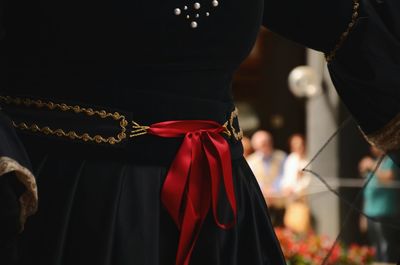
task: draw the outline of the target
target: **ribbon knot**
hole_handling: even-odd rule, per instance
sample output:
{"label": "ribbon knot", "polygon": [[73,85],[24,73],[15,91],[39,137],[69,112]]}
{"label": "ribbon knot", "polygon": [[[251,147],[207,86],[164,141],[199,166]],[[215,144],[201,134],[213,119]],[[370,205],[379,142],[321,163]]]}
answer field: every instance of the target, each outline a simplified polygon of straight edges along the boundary
{"label": "ribbon knot", "polygon": [[[180,236],[176,259],[176,265],[188,265],[202,226],[211,207],[215,222],[221,229],[228,229],[236,224],[237,210],[232,174],[231,156],[229,145],[221,133],[225,131],[224,127],[214,121],[192,120],[162,122],[151,125],[148,129],[149,134],[167,138],[184,137],[183,141],[174,160],[171,165],[161,191],[161,201],[173,219],[180,231]],[[229,223],[220,222],[217,212],[218,200],[221,182],[223,182],[227,198],[233,213],[233,220]]]}

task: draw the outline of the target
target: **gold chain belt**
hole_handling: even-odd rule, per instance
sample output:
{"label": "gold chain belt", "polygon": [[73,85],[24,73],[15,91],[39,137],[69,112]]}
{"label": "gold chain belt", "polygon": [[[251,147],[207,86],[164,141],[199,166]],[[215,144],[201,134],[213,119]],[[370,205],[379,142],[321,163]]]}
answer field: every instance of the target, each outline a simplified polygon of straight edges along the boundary
{"label": "gold chain belt", "polygon": [[[63,103],[56,103],[49,101],[39,100],[28,98],[5,96],[0,96],[0,103],[17,106],[40,109],[68,112],[76,114],[81,114],[90,117],[95,117],[103,119],[110,119],[116,122],[120,132],[113,136],[106,136],[98,134],[91,134],[87,132],[79,133],[73,130],[67,130],[59,128],[52,128],[49,126],[39,126],[38,123],[25,121],[19,122],[12,121],[14,127],[24,131],[28,131],[36,133],[41,133],[45,135],[51,135],[59,137],[68,138],[72,140],[80,140],[86,142],[100,143],[113,145],[118,144],[127,139],[147,134],[148,126],[143,126],[134,121],[128,121],[125,115],[121,114],[118,112],[109,112],[105,110],[98,110],[77,105],[70,105]],[[235,126],[235,121],[238,117],[238,110],[236,107],[230,114],[228,119],[223,126],[225,129],[224,134],[238,141],[243,138],[243,131],[239,126]]]}

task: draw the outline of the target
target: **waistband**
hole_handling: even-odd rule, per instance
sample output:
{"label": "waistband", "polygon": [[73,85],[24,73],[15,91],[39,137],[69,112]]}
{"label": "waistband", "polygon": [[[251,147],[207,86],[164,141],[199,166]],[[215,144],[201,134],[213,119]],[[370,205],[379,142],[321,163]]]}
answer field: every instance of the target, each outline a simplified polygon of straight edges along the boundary
{"label": "waistband", "polygon": [[[168,165],[173,159],[182,141],[182,138],[161,138],[147,133],[147,128],[155,121],[151,119],[148,123],[143,119],[135,120],[135,113],[129,111],[95,107],[85,104],[64,103],[60,102],[34,98],[7,96],[0,96],[0,103],[5,113],[11,118],[14,126],[20,131],[23,142],[31,149],[40,149],[49,153],[64,154],[68,156],[97,157],[95,156],[110,157],[120,160],[132,160],[136,162],[149,164],[163,164]],[[240,158],[243,152],[241,142],[242,132],[239,126],[237,109],[232,109],[224,113],[224,122],[221,123],[221,111],[215,112],[210,119],[218,122],[225,127],[224,136],[230,146],[233,159]],[[159,112],[163,111],[162,107],[157,107]],[[151,112],[157,111],[152,107]],[[185,108],[180,111],[185,113]]]}

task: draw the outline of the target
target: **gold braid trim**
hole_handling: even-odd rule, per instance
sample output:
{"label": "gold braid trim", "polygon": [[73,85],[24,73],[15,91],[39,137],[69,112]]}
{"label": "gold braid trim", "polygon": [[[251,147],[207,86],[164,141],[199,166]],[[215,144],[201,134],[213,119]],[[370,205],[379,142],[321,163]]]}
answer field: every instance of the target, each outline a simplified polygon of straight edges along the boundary
{"label": "gold braid trim", "polygon": [[34,177],[32,173],[26,168],[21,165],[16,161],[8,157],[4,156],[0,158],[0,177],[8,173],[13,172],[19,181],[25,186],[26,190],[20,197],[19,200],[21,207],[20,211],[20,215],[21,233],[27,218],[32,215],[37,211],[38,198],[36,182]]}
{"label": "gold braid trim", "polygon": [[237,107],[236,106],[234,110],[231,114],[229,119],[229,123],[230,131],[228,128],[228,132],[232,132],[234,138],[238,141],[242,140],[244,134],[242,128],[239,128],[239,131],[237,132],[234,126],[234,119],[239,117],[239,111]]}
{"label": "gold braid trim", "polygon": [[369,143],[386,152],[395,150],[400,149],[400,114],[399,114],[394,118],[380,130],[374,133],[367,135],[363,133],[365,137]]}
{"label": "gold braid trim", "polygon": [[[148,133],[149,126],[143,126],[134,121],[128,121],[125,116],[117,112],[111,113],[104,110],[95,110],[91,108],[86,108],[76,105],[74,106],[61,103],[46,102],[41,100],[35,100],[28,98],[24,98],[5,96],[0,96],[0,103],[11,104],[19,106],[31,107],[35,107],[39,109],[45,108],[51,110],[60,110],[66,112],[73,112],[76,114],[83,114],[89,116],[97,116],[103,119],[110,118],[118,122],[121,130],[116,137],[107,137],[99,135],[90,135],[87,133],[79,134],[74,131],[69,131],[67,132],[59,128],[55,129],[48,126],[40,127],[36,123],[28,124],[25,122],[17,123],[13,120],[13,126],[21,130],[25,130],[37,133],[37,132],[49,135],[68,138],[72,140],[78,139],[87,142],[105,143],[113,145],[119,143],[128,138],[128,134],[129,132],[129,138],[137,137]],[[225,129],[223,133],[230,137],[232,137],[238,141],[243,138],[243,132],[240,127],[238,132],[234,126],[234,119],[238,117],[239,113],[236,107],[235,110],[231,113],[228,121],[223,126]],[[132,129],[128,131],[128,125]]]}
{"label": "gold braid trim", "polygon": [[328,63],[332,61],[335,57],[338,51],[343,45],[347,39],[350,33],[353,29],[359,16],[360,2],[360,0],[353,0],[354,3],[353,8],[353,12],[351,21],[348,26],[345,32],[342,33],[337,44],[331,52],[325,55],[326,59]]}
{"label": "gold braid trim", "polygon": [[0,101],[7,104],[20,105],[27,107],[35,107],[39,109],[46,108],[50,110],[60,110],[66,112],[73,112],[77,114],[84,114],[88,116],[97,116],[103,119],[111,118],[119,123],[121,130],[115,137],[107,137],[99,135],[91,135],[88,133],[79,134],[74,131],[69,131],[67,132],[62,129],[55,129],[47,126],[43,127],[40,127],[36,124],[28,124],[24,122],[17,124],[13,122],[14,127],[24,130],[28,130],[34,132],[40,132],[47,135],[55,135],[61,137],[65,137],[73,140],[78,139],[87,142],[89,141],[99,143],[105,143],[113,145],[127,138],[127,130],[128,122],[125,116],[118,113],[119,112],[110,113],[103,110],[95,110],[91,108],[86,108],[78,106],[73,106],[62,103],[61,104],[50,102],[45,102],[41,100],[35,100],[27,98],[22,98],[6,96],[0,96]]}

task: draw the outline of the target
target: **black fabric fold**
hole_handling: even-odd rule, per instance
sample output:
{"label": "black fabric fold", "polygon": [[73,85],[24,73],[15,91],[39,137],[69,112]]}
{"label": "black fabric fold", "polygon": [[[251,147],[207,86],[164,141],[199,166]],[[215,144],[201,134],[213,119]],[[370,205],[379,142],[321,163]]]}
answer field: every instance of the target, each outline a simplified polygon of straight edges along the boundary
{"label": "black fabric fold", "polygon": [[18,200],[18,194],[20,194],[20,188],[16,182],[15,184],[15,176],[12,174],[8,174],[0,177],[0,247],[0,258],[1,264],[8,265],[16,264],[17,258],[17,235],[20,230],[20,222],[19,218],[20,212],[20,206]]}

